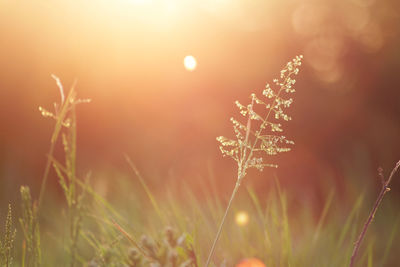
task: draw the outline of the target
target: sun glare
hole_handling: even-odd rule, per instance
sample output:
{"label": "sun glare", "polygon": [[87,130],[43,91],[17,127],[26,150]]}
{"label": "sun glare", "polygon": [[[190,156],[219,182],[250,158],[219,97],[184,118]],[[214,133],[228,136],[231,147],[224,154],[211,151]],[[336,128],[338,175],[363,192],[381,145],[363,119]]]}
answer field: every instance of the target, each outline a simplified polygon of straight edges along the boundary
{"label": "sun glare", "polygon": [[150,4],[151,2],[151,0],[131,0],[128,2],[132,2],[130,3],[137,5],[141,5]]}
{"label": "sun glare", "polygon": [[197,62],[195,58],[191,55],[189,55],[184,58],[184,67],[189,71],[193,71],[195,70],[197,66]]}

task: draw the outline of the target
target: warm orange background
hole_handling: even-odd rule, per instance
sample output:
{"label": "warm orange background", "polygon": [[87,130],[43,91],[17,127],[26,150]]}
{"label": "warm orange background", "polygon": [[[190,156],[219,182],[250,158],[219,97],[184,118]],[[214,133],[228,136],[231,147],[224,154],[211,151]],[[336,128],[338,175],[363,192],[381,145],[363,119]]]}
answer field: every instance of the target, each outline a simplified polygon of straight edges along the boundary
{"label": "warm orange background", "polygon": [[[52,121],[41,117],[37,106],[52,107],[52,103],[59,100],[58,89],[49,75],[53,73],[61,78],[66,88],[77,78],[79,96],[93,99],[91,104],[80,106],[78,111],[79,163],[81,174],[91,169],[95,174],[106,173],[113,179],[118,179],[117,171],[128,172],[122,153],[128,153],[144,174],[156,184],[157,178],[167,182],[183,180],[194,183],[212,173],[223,191],[232,190],[235,163],[220,156],[215,137],[219,135],[233,136],[229,118],[238,113],[233,103],[237,98],[244,104],[250,92],[261,92],[265,84],[277,76],[285,63],[298,54],[304,54],[304,65],[297,79],[297,92],[290,113],[294,120],[285,126],[286,135],[297,143],[294,150],[279,159],[278,177],[286,186],[299,189],[298,195],[317,199],[321,188],[336,186],[340,191],[350,172],[356,184],[372,183],[379,164],[388,171],[399,157],[400,70],[400,2],[396,0],[380,1],[374,0],[300,1],[278,0],[262,1],[232,0],[218,1],[152,0],[74,1],[0,1],[0,201],[12,199],[20,183],[34,185],[40,181],[52,128]],[[251,173],[253,183],[260,189],[266,188],[272,172],[268,171],[261,174]],[[190,54],[196,57],[199,66],[190,73],[183,67],[183,58]]]}

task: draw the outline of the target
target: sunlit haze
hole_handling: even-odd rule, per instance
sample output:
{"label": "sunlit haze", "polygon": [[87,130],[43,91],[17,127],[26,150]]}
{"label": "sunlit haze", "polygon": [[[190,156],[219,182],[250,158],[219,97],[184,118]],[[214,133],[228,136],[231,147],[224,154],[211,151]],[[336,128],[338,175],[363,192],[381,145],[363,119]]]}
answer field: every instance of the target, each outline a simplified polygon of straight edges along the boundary
{"label": "sunlit haze", "polygon": [[[88,1],[52,0],[21,1],[0,0],[0,240],[3,245],[3,231],[10,203],[16,230],[14,266],[35,266],[31,253],[36,253],[25,230],[40,226],[43,248],[43,266],[150,266],[184,266],[192,258],[200,259],[197,266],[204,267],[222,218],[226,220],[209,266],[234,266],[245,259],[255,258],[267,266],[347,266],[357,236],[381,185],[377,169],[381,167],[385,178],[399,159],[400,137],[400,0],[92,0]],[[361,247],[358,266],[397,266],[396,246],[400,241],[398,226],[400,199],[400,178],[394,177],[388,193]],[[36,213],[39,224],[20,227],[20,216]],[[138,261],[136,257],[142,248],[152,246],[156,248]],[[31,204],[25,187],[25,198],[21,197],[21,185],[30,186]],[[6,253],[0,245],[0,266]],[[154,256],[166,261],[157,265]],[[231,209],[224,218],[228,202]],[[37,208],[41,195],[43,207]]]}

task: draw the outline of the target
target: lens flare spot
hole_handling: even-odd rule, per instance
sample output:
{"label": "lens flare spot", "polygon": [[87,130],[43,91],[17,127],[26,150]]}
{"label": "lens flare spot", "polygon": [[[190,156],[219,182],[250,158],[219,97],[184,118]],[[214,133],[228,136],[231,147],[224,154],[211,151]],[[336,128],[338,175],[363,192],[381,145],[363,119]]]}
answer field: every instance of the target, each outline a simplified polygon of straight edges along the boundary
{"label": "lens flare spot", "polygon": [[184,67],[189,71],[194,71],[196,69],[197,65],[197,60],[191,55],[189,55],[185,57],[183,63],[184,63]]}
{"label": "lens flare spot", "polygon": [[248,213],[244,211],[239,211],[241,212],[236,213],[235,218],[236,223],[240,226],[244,226],[248,224],[249,220],[249,218]]}

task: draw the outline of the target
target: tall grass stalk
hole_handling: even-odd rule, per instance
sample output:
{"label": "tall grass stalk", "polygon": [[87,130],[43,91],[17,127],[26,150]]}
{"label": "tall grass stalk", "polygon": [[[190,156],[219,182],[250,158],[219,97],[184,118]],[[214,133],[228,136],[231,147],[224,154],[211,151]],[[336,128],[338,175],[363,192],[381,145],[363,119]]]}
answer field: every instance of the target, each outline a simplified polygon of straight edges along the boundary
{"label": "tall grass stalk", "polygon": [[32,203],[32,201],[29,187],[25,186],[21,186],[20,190],[22,207],[22,216],[19,221],[23,232],[24,237],[23,242],[22,261],[22,267],[28,266],[37,267],[41,265],[40,233],[39,228],[38,211],[38,207],[36,202]]}
{"label": "tall grass stalk", "polygon": [[61,100],[60,104],[54,103],[55,113],[50,112],[43,108],[39,106],[39,110],[44,117],[50,117],[55,119],[56,121],[52,134],[51,138],[49,151],[47,155],[48,157],[46,163],[41,185],[40,190],[38,201],[38,209],[40,209],[43,199],[50,170],[51,166],[51,157],[53,156],[56,143],[58,139],[60,132],[64,126],[68,126],[69,122],[66,117],[70,108],[71,100],[74,94],[76,82],[75,81],[70,90],[66,99],[65,100],[64,94],[64,90],[59,78],[55,75],[51,75],[56,82],[60,92]]}
{"label": "tall grass stalk", "polygon": [[[39,196],[39,207],[43,197],[46,184],[49,173],[49,169],[52,164],[59,178],[59,182],[64,192],[68,207],[69,235],[69,250],[71,258],[70,265],[72,267],[76,266],[78,257],[77,245],[81,230],[81,225],[83,213],[82,199],[86,190],[81,190],[81,194],[77,195],[76,168],[76,139],[77,133],[76,113],[75,109],[77,104],[91,102],[88,100],[76,99],[75,82],[71,88],[66,99],[64,99],[64,90],[60,79],[54,75],[51,75],[55,80],[60,91],[61,99],[60,104],[55,104],[55,112],[54,114],[40,107],[43,117],[50,117],[56,120],[56,124],[52,136],[50,150],[46,164],[45,171]],[[61,171],[60,166],[53,162],[53,153],[56,142],[61,133],[65,157],[65,166],[63,166],[64,173]]]}
{"label": "tall grass stalk", "polygon": [[16,230],[14,228],[13,230],[12,213],[11,205],[9,203],[8,210],[8,211],[5,224],[5,230],[4,239],[0,241],[0,265],[3,266],[8,267],[12,265],[13,257],[14,243],[16,234]]}
{"label": "tall grass stalk", "polygon": [[353,267],[355,263],[358,252],[359,252],[360,246],[362,242],[365,237],[367,230],[369,226],[372,222],[385,194],[390,191],[389,185],[394,175],[397,171],[400,166],[400,161],[398,161],[393,169],[390,174],[388,179],[386,181],[385,179],[382,172],[382,168],[378,170],[382,183],[382,187],[380,192],[368,217],[358,238],[356,242],[355,243],[354,249],[350,260],[350,267]]}
{"label": "tall grass stalk", "polygon": [[[294,142],[289,140],[284,136],[277,133],[283,131],[279,120],[290,121],[291,117],[284,113],[284,109],[289,107],[292,103],[293,99],[289,97],[285,98],[284,94],[294,93],[296,89],[292,88],[296,81],[293,77],[298,74],[301,64],[302,56],[298,56],[288,63],[280,73],[280,79],[274,79],[273,81],[276,86],[275,91],[268,83],[262,93],[266,99],[262,100],[253,93],[250,97],[251,103],[245,106],[236,101],[235,104],[239,108],[240,114],[247,119],[246,125],[231,117],[236,138],[236,140],[231,139],[221,136],[216,138],[220,143],[220,149],[223,155],[233,158],[237,163],[237,180],[223,217],[208,256],[206,267],[210,264],[212,258],[218,241],[222,232],[225,221],[233,201],[243,179],[246,175],[249,168],[255,168],[262,171],[264,167],[277,167],[277,165],[264,162],[266,156],[272,156],[282,152],[290,151],[290,148],[285,146],[294,144]],[[260,108],[266,109],[266,115],[263,116],[258,114]]]}

